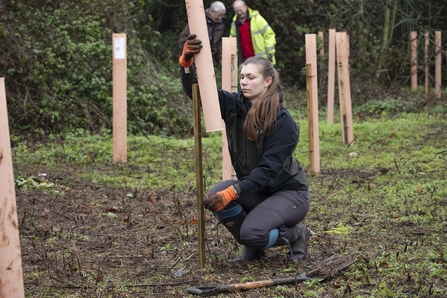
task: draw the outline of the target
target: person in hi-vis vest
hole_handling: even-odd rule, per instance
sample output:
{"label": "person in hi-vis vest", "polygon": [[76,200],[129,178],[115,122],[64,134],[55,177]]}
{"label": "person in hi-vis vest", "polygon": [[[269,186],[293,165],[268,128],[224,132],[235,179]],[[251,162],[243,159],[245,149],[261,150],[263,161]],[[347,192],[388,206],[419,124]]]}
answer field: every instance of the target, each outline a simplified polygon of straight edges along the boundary
{"label": "person in hi-vis vest", "polygon": [[231,24],[230,37],[237,37],[238,64],[253,56],[260,56],[269,59],[274,66],[276,64],[275,51],[276,40],[275,33],[268,23],[260,14],[257,10],[254,10],[247,6],[244,1],[238,0],[233,3],[233,8],[235,15]]}

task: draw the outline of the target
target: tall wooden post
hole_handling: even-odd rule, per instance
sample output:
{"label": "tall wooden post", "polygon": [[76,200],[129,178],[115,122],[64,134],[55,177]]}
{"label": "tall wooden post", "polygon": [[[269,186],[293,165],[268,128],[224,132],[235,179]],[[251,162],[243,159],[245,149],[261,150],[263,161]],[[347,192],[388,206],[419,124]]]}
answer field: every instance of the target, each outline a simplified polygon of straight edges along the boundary
{"label": "tall wooden post", "polygon": [[13,168],[11,152],[6,97],[4,78],[0,78],[0,186],[0,276],[0,297],[5,298],[10,297],[19,298],[24,297],[24,289],[22,273],[22,265],[19,234],[19,226],[17,212],[14,182]]}
{"label": "tall wooden post", "polygon": [[311,172],[318,173],[320,172],[320,159],[319,136],[318,100],[318,88],[317,65],[317,59],[316,55],[317,51],[316,44],[316,34],[305,34],[306,56],[306,79],[307,95],[308,117],[309,143],[309,168]]}
{"label": "tall wooden post", "polygon": [[204,8],[203,1],[201,0],[185,0],[186,7],[190,32],[196,34],[198,39],[202,40],[202,48],[199,54],[194,55],[194,59],[196,67],[201,100],[206,128],[207,132],[223,130],[221,118],[222,119],[218,100],[216,79],[215,76],[210,44],[208,36],[208,32]]}
{"label": "tall wooden post", "polygon": [[199,259],[199,264],[202,269],[205,265],[205,247],[204,236],[205,232],[204,211],[203,200],[204,196],[203,191],[204,187],[203,180],[202,153],[201,124],[201,102],[199,88],[197,84],[192,85],[193,108],[194,128],[195,156],[196,174],[197,201],[198,219],[198,237]]}
{"label": "tall wooden post", "polygon": [[126,34],[113,34],[113,82],[113,163],[122,162],[127,162],[127,71]]}
{"label": "tall wooden post", "polygon": [[415,31],[411,31],[410,34],[410,43],[411,71],[411,90],[416,90],[417,88],[417,37],[417,32]]}
{"label": "tall wooden post", "polygon": [[[222,40],[222,89],[231,92],[232,90],[232,70],[233,72],[232,58],[236,53],[236,38],[232,37],[223,37]],[[233,169],[229,152],[228,148],[228,144],[225,127],[225,123],[223,123],[222,140],[222,180],[231,180],[232,178]]]}
{"label": "tall wooden post", "polygon": [[352,145],[354,140],[352,118],[351,96],[350,85],[349,63],[348,56],[349,50],[349,46],[346,32],[337,32],[336,35],[337,56],[338,76],[339,89],[340,109],[340,116],[342,128],[342,139],[345,144]]}
{"label": "tall wooden post", "polygon": [[336,29],[329,29],[328,55],[328,86],[327,109],[327,123],[333,123],[334,119],[334,100],[335,78],[335,68],[336,64],[335,59],[336,45],[335,41],[336,35]]}
{"label": "tall wooden post", "polygon": [[441,96],[442,75],[441,70],[442,58],[441,37],[441,31],[435,31],[435,83],[435,94],[436,98],[440,98]]}
{"label": "tall wooden post", "polygon": [[[238,92],[239,88],[239,76],[238,61],[238,57],[237,53],[233,53],[231,56],[232,69],[231,72],[231,92]],[[232,175],[232,179],[237,181],[237,177],[233,167]]]}
{"label": "tall wooden post", "polygon": [[429,93],[430,85],[430,80],[429,75],[430,77],[429,66],[429,42],[429,37],[430,35],[428,31],[426,32],[425,33],[425,45],[424,49],[425,67],[425,94],[427,94]]}

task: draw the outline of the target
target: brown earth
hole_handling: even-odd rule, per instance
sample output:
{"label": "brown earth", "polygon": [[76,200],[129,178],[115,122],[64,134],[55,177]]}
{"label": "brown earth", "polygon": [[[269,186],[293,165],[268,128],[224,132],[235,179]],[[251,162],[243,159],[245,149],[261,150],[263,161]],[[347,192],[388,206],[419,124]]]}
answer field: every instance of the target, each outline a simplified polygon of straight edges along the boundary
{"label": "brown earth", "polygon": [[[201,269],[199,263],[197,210],[195,194],[170,191],[137,190],[128,188],[116,188],[90,183],[77,178],[83,170],[62,167],[33,169],[16,166],[15,171],[21,171],[21,175],[39,177],[38,173],[47,173],[46,179],[36,178],[37,183],[52,182],[56,185],[48,190],[16,190],[26,297],[190,297],[187,288],[201,286],[216,286],[256,281],[295,277],[306,271],[313,277],[330,276],[319,284],[321,297],[340,297],[340,287],[346,297],[352,296],[350,284],[353,275],[345,275],[350,269],[340,272],[333,267],[324,267],[324,260],[335,255],[347,257],[368,267],[381,265],[369,263],[371,243],[400,245],[390,226],[387,238],[378,239],[361,226],[370,220],[368,213],[355,205],[344,214],[320,215],[319,208],[329,208],[322,194],[314,193],[312,209],[304,223],[316,232],[309,242],[309,257],[305,262],[289,263],[286,258],[287,247],[275,247],[267,250],[265,258],[249,263],[230,265],[227,261],[237,256],[241,248],[209,212],[205,211],[206,239],[205,268]],[[226,297],[299,297],[312,285],[300,282],[295,285],[289,285],[285,291],[275,287],[268,287],[228,293]],[[350,183],[361,185],[367,182],[371,175],[383,174],[382,168],[370,172],[325,172],[317,176],[309,176],[311,183],[330,183],[336,187],[344,179],[351,179]],[[358,228],[353,237],[347,239],[318,231],[322,227],[341,218]],[[355,289],[357,293],[367,293],[376,285],[365,279],[362,288]],[[412,280],[404,276],[399,280],[413,289]]]}
{"label": "brown earth", "polygon": [[[323,237],[312,237],[310,244],[311,253],[307,261],[291,265],[285,257],[287,251],[285,247],[268,249],[265,258],[248,264],[230,265],[226,262],[237,256],[241,248],[222,226],[218,226],[217,222],[209,212],[205,212],[206,234],[206,270],[201,271],[199,266],[198,231],[196,197],[194,193],[180,193],[141,191],[125,188],[114,189],[76,179],[73,170],[41,168],[37,171],[28,169],[18,169],[22,174],[37,177],[39,173],[48,173],[44,181],[56,183],[58,194],[40,190],[16,191],[20,229],[25,288],[27,297],[53,297],[59,295],[65,297],[188,297],[187,288],[205,285],[223,285],[243,282],[292,277],[301,272],[318,269],[316,265],[335,252],[330,240]],[[263,288],[244,292],[245,297],[269,296],[273,288]],[[337,285],[337,276],[329,282]],[[297,294],[303,285],[297,284]]]}

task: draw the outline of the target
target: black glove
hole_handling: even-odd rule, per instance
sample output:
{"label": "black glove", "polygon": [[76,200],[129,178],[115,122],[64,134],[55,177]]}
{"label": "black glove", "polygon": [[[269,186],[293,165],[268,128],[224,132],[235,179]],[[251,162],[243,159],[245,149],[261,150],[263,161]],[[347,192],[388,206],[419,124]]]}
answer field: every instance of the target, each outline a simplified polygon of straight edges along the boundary
{"label": "black glove", "polygon": [[196,39],[196,34],[190,34],[187,38],[183,48],[182,54],[179,59],[179,64],[184,67],[189,67],[192,63],[191,59],[192,59],[194,54],[196,54],[200,52],[202,47],[202,43],[200,39]]}

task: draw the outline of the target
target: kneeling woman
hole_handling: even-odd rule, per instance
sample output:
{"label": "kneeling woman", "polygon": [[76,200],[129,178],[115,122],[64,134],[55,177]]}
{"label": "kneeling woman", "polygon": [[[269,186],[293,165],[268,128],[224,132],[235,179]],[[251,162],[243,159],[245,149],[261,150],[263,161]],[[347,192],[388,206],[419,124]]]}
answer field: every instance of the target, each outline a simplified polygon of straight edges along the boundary
{"label": "kneeling woman", "polygon": [[[283,105],[278,73],[269,60],[261,57],[251,57],[242,64],[240,69],[240,91],[232,93],[218,89],[218,95],[222,117],[225,122],[230,155],[238,180],[223,181],[214,186],[204,204],[230,232],[239,244],[245,245],[242,254],[232,261],[251,261],[263,255],[265,249],[274,246],[288,245],[289,249],[287,256],[288,260],[304,260],[307,256],[307,245],[310,235],[309,230],[300,223],[308,213],[310,205],[310,197],[306,175],[300,163],[294,158],[293,154],[299,139],[299,128],[288,111]],[[181,75],[184,90],[191,97],[192,84],[197,82],[193,63],[193,55],[200,52],[202,45],[194,33],[187,38],[179,63],[182,67]]]}

